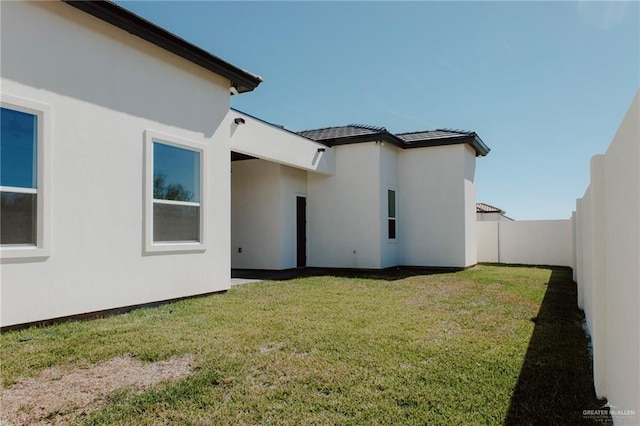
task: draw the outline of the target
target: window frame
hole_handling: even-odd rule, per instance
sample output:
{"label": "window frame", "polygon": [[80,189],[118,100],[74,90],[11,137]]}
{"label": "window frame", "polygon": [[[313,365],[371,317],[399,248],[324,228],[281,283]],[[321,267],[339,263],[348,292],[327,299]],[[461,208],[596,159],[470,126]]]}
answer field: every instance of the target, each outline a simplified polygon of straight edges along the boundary
{"label": "window frame", "polygon": [[36,167],[36,188],[6,187],[0,187],[4,192],[36,194],[36,245],[0,245],[0,258],[4,259],[21,258],[47,257],[51,255],[50,241],[51,237],[51,195],[50,191],[51,181],[51,106],[3,93],[0,97],[0,107],[37,116]]}
{"label": "window frame", "polygon": [[[387,187],[386,194],[387,194],[386,205],[386,216],[387,220],[385,225],[387,237],[387,241],[392,242],[398,242],[398,192],[397,188],[393,187]],[[392,190],[394,196],[395,216],[390,216],[389,205],[389,194]],[[393,220],[395,224],[395,237],[391,238],[389,234],[389,222]]]}
{"label": "window frame", "polygon": [[[204,252],[207,248],[206,240],[207,232],[207,165],[206,144],[146,129],[144,133],[144,168],[145,172],[144,187],[145,208],[144,213],[144,249],[145,253]],[[154,142],[160,143],[178,148],[199,152],[200,162],[200,199],[199,203],[168,200],[157,200],[153,199],[154,149]],[[194,206],[199,204],[199,241],[175,242],[154,242],[153,237],[153,216],[154,206],[156,202],[163,204],[186,205]]]}

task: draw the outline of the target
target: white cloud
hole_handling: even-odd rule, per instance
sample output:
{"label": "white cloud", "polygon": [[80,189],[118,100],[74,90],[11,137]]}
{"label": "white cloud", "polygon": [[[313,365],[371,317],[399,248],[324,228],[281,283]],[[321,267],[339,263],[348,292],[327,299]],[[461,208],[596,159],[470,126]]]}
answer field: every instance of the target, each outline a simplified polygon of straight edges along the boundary
{"label": "white cloud", "polygon": [[577,4],[577,12],[580,19],[584,24],[590,27],[601,30],[607,30],[621,23],[626,17],[629,6],[628,2],[612,0],[604,1],[594,1],[580,0]]}

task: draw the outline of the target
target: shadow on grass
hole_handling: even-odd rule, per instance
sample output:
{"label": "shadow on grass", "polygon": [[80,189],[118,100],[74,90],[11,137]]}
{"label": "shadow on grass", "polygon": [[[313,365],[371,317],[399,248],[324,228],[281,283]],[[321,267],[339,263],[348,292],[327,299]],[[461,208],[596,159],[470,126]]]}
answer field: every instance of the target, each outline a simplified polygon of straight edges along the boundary
{"label": "shadow on grass", "polygon": [[383,269],[359,269],[337,268],[324,268],[306,267],[306,268],[282,270],[266,270],[232,269],[231,274],[232,278],[254,279],[278,281],[290,280],[298,278],[325,276],[331,276],[345,278],[360,278],[392,281],[399,280],[415,276],[419,276],[439,274],[456,272],[462,270],[459,268],[433,268],[411,267],[395,267]]}
{"label": "shadow on grass", "polygon": [[576,306],[577,289],[572,279],[571,269],[554,267],[545,295],[537,316],[531,320],[536,323],[526,354],[517,385],[512,396],[509,408],[504,425],[544,425],[613,424],[609,415],[596,418],[582,415],[584,410],[599,410],[606,401],[596,400],[593,384],[592,364],[587,345],[587,339],[582,328],[583,314]]}

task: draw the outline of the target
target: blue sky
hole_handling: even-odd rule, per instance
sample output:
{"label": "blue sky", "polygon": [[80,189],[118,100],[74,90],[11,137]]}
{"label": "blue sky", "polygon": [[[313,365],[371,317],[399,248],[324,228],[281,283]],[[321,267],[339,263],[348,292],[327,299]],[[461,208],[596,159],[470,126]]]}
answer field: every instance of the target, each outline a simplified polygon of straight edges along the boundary
{"label": "blue sky", "polygon": [[233,107],[295,131],[354,123],[382,125],[394,133],[447,127],[474,130],[493,151],[476,162],[477,200],[501,207],[514,219],[568,218],[589,183],[589,157],[605,151],[640,85],[640,5],[636,2],[196,2],[117,2],[121,5],[235,65],[262,76],[265,80],[254,92],[232,97]]}

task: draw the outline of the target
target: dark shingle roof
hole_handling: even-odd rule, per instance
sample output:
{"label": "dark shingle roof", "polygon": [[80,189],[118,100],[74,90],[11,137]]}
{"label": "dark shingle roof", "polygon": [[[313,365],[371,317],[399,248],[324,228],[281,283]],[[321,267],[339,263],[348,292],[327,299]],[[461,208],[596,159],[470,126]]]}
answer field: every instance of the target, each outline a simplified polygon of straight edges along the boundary
{"label": "dark shingle roof", "polygon": [[447,145],[462,143],[469,143],[475,150],[477,155],[482,156],[486,155],[490,150],[475,132],[451,129],[440,129],[397,134],[393,134],[383,127],[358,124],[350,124],[345,126],[323,128],[298,132],[298,134],[331,146],[381,140],[389,142],[403,149]]}
{"label": "dark shingle roof", "polygon": [[504,211],[499,208],[483,203],[476,203],[476,212],[479,213],[504,213]]}
{"label": "dark shingle roof", "polygon": [[397,136],[403,140],[404,142],[409,144],[413,142],[427,140],[439,139],[444,138],[465,137],[474,136],[475,134],[474,132],[449,129],[435,129],[437,130],[432,130],[412,132],[408,133],[397,134]]}
{"label": "dark shingle roof", "polygon": [[330,127],[312,130],[298,132],[298,134],[317,141],[323,141],[321,140],[367,135],[376,135],[386,133],[386,128],[367,125],[357,124],[348,124],[350,125],[335,127]]}

